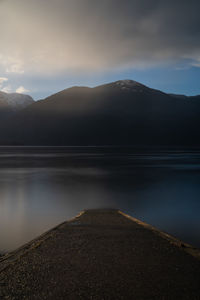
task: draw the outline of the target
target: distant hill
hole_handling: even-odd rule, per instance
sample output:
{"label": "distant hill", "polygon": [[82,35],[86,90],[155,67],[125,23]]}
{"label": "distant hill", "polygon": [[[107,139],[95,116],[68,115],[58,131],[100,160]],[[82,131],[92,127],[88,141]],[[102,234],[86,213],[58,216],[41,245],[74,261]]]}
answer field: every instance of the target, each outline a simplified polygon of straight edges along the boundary
{"label": "distant hill", "polygon": [[10,114],[14,112],[16,112],[26,107],[34,102],[34,101],[31,96],[17,93],[7,93],[0,91],[0,117],[3,118],[7,117]]}
{"label": "distant hill", "polygon": [[200,145],[200,96],[191,97],[172,95],[167,94],[131,80],[122,80],[92,88],[84,87],[73,87],[62,91],[44,99],[36,102],[20,111],[5,121],[0,130],[0,140],[2,144],[43,145],[182,145],[195,146]]}

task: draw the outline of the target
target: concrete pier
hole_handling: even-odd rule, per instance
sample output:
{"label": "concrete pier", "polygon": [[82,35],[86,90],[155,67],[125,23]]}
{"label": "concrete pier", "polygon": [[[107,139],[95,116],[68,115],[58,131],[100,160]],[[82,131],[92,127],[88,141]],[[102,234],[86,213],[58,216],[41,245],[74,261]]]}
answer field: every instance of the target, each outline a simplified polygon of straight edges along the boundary
{"label": "concrete pier", "polygon": [[192,247],[156,229],[117,210],[89,210],[82,212],[79,216],[56,227],[17,250],[1,258],[0,263],[0,299],[33,299],[37,300],[44,299],[115,299],[129,299],[133,300],[148,299],[176,300],[181,299],[196,300],[200,299],[200,259],[199,250]]}

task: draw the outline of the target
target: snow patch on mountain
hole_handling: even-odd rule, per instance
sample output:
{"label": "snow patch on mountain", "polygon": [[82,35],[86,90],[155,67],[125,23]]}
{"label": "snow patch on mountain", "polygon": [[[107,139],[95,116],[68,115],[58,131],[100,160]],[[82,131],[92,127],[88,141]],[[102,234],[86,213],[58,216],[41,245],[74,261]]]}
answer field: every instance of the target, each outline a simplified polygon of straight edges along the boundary
{"label": "snow patch on mountain", "polygon": [[121,80],[114,82],[114,85],[118,87],[123,90],[133,91],[138,92],[143,92],[144,88],[146,88],[145,86],[136,81],[127,79],[125,80]]}

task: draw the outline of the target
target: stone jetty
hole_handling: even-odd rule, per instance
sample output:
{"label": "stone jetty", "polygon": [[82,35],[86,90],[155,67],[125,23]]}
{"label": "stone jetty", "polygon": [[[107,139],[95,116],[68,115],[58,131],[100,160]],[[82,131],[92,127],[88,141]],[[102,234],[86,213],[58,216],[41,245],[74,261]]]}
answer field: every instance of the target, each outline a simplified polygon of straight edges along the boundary
{"label": "stone jetty", "polygon": [[138,220],[126,215],[118,210],[108,209],[98,210],[86,210],[73,219],[61,224],[15,251],[4,256],[0,260],[0,299],[32,299],[36,300],[45,299],[59,300],[64,299],[90,299],[107,300],[111,299],[152,300],[179,300],[196,300],[200,299],[200,251]]}

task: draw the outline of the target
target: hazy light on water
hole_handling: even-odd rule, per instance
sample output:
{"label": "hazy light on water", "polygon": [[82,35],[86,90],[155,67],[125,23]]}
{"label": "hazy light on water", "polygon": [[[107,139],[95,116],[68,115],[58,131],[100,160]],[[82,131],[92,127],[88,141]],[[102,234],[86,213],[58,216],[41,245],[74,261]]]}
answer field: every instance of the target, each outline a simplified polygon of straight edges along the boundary
{"label": "hazy light on water", "polygon": [[9,251],[21,245],[54,226],[74,216],[84,209],[91,208],[114,207],[122,210],[190,243],[199,245],[200,229],[199,215],[200,203],[199,199],[200,193],[200,155],[196,153],[184,153],[179,155],[172,153],[136,153],[132,150],[124,151],[117,149],[112,150],[100,149],[55,149],[51,148],[41,149],[14,149],[6,150],[2,154],[0,149],[0,251]]}

